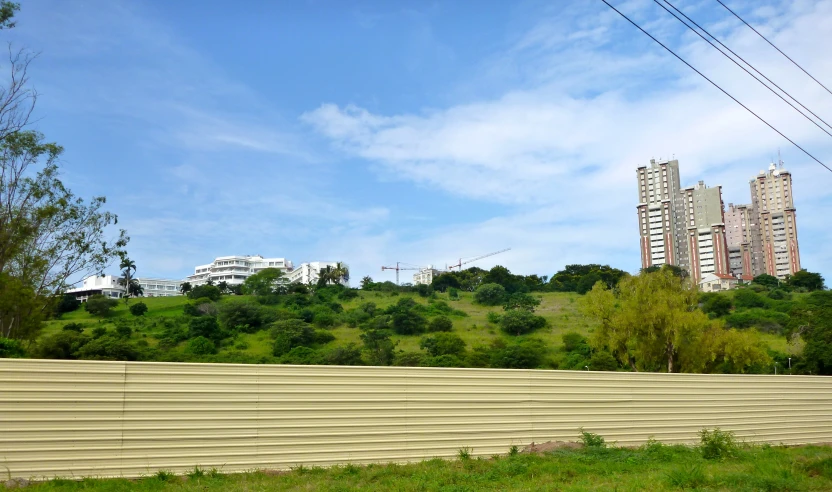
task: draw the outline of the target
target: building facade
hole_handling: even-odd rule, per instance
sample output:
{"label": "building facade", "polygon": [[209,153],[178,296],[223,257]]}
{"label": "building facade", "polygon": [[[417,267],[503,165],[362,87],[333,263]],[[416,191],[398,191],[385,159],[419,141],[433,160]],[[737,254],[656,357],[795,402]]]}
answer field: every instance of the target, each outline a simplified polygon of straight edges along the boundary
{"label": "building facade", "polygon": [[755,254],[753,248],[755,234],[760,233],[751,205],[739,205],[729,204],[725,214],[726,235],[729,258],[729,269],[732,275],[736,277],[743,275],[752,275],[752,266]]}
{"label": "building facade", "polygon": [[783,168],[781,161],[779,167],[772,163],[767,171],[760,171],[756,177],[750,181],[751,205],[759,232],[755,234],[756,244],[752,244],[752,275],[768,274],[782,279],[801,270],[795,209],[791,173]]}
{"label": "building facade", "polygon": [[293,270],[292,262],[283,258],[267,258],[257,255],[241,255],[237,256],[225,256],[216,258],[212,263],[195,267],[193,275],[188,276],[185,280],[193,286],[205,285],[210,279],[215,285],[223,281],[231,285],[241,284],[250,276],[266,268],[277,268],[287,273]]}
{"label": "building facade", "polygon": [[642,268],[672,264],[688,269],[688,262],[686,236],[683,219],[682,201],[678,160],[658,162],[651,158],[650,166],[642,166],[636,169],[639,191],[639,202],[637,209],[639,224]]}
{"label": "building facade", "polygon": [[682,192],[682,199],[687,240],[687,255],[689,259],[689,273],[694,282],[698,282],[703,276],[708,274],[725,275],[729,274],[729,259],[727,247],[724,213],[721,186],[707,187],[703,181],[699,181],[697,185],[685,188]]}
{"label": "building facade", "polygon": [[180,289],[183,282],[182,280],[175,280],[144,277],[137,277],[134,279],[138,282],[142,289],[144,297],[165,297],[182,295]]}
{"label": "building facade", "polygon": [[439,276],[442,272],[436,269],[431,265],[429,265],[425,268],[421,269],[416,273],[413,274],[413,285],[430,285],[435,277]]}
{"label": "building facade", "polygon": [[288,280],[293,283],[301,283],[309,285],[317,283],[320,276],[320,272],[327,267],[336,268],[337,266],[337,262],[307,262],[299,265],[287,274]]}
{"label": "building facade", "polygon": [[118,299],[123,298],[126,294],[126,289],[124,279],[120,277],[111,275],[103,275],[101,276],[95,275],[84,278],[81,285],[79,287],[67,290],[66,294],[74,295],[80,301],[86,301],[90,296],[100,294],[110,298]]}

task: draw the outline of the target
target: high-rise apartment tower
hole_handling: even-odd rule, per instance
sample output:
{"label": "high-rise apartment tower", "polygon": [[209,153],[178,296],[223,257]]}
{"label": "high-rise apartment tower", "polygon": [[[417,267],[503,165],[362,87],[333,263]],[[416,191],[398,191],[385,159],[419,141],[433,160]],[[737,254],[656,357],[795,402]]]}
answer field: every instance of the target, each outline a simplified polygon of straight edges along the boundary
{"label": "high-rise apartment tower", "polygon": [[793,196],[791,173],[782,168],[782,160],[778,166],[772,163],[767,172],[762,171],[749,182],[752,200],[751,207],[756,219],[755,227],[760,231],[753,238],[757,244],[752,244],[752,275],[756,276],[765,273],[782,279],[801,270],[797,233],[796,214]]}

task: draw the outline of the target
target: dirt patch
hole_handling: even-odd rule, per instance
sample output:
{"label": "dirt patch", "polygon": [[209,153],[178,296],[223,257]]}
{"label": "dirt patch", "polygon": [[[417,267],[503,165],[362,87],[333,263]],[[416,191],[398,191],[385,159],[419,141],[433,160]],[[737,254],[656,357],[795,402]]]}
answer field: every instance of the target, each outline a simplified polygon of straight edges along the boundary
{"label": "dirt patch", "polygon": [[287,470],[265,469],[260,469],[262,470],[258,470],[260,474],[261,473],[268,476],[278,476],[285,475],[292,472],[290,471],[292,470]]}
{"label": "dirt patch", "polygon": [[530,454],[535,453],[541,453],[561,449],[579,449],[583,448],[583,444],[575,442],[555,441],[549,441],[541,443],[535,443],[533,442],[522,449],[522,453]]}

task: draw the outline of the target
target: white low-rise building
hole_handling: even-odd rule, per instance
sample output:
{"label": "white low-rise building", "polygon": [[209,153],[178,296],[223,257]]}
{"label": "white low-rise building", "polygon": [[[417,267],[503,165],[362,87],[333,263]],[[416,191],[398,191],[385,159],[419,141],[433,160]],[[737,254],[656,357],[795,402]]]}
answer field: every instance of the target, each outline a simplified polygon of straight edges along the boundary
{"label": "white low-rise building", "polygon": [[257,255],[220,256],[209,264],[197,266],[193,275],[188,276],[185,280],[195,287],[201,285],[205,285],[210,279],[215,285],[223,281],[230,285],[242,284],[246,278],[267,268],[277,268],[287,273],[293,270],[292,262],[283,258],[267,258]]}
{"label": "white low-rise building", "polygon": [[142,288],[144,297],[164,297],[182,295],[180,289],[183,282],[182,280],[176,280],[142,277],[134,278]]}
{"label": "white low-rise building", "polygon": [[95,275],[83,279],[81,286],[66,291],[66,294],[71,294],[81,301],[86,301],[90,296],[98,294],[117,299],[123,298],[126,294],[126,290],[123,278],[110,275],[105,275],[101,276]]}
{"label": "white low-rise building", "polygon": [[301,264],[286,275],[289,281],[294,283],[311,284],[316,284],[320,276],[320,272],[328,266],[332,268],[337,268],[337,262],[310,262]]}
{"label": "white low-rise building", "polygon": [[734,289],[738,286],[741,281],[750,282],[754,278],[746,275],[738,277],[726,274],[709,273],[704,275],[702,279],[698,283],[700,291],[705,292],[716,292]]}

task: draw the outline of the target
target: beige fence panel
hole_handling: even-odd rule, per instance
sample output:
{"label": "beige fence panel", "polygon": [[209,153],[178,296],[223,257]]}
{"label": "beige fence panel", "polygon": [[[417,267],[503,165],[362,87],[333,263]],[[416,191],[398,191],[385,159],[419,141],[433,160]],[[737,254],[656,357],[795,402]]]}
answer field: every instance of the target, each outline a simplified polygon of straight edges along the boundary
{"label": "beige fence panel", "polygon": [[795,376],[748,376],[424,368],[192,364],[0,359],[0,471],[15,477],[143,476],[162,470],[185,472],[196,466],[230,471],[353,463],[396,462],[455,456],[461,448],[469,448],[474,456],[507,452],[510,446],[553,440],[576,441],[581,427],[624,445],[638,445],[651,436],[663,442],[694,442],[700,429],[722,427],[749,441],[796,444],[832,442],[832,378]]}

